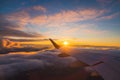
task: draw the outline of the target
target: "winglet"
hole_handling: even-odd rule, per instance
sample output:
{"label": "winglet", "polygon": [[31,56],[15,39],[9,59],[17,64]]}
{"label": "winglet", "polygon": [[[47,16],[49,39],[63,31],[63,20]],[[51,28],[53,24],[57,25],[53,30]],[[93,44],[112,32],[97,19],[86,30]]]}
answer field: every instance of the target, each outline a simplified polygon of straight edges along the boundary
{"label": "winglet", "polygon": [[60,47],[56,42],[49,38],[49,39],[53,45],[56,49],[59,49]]}

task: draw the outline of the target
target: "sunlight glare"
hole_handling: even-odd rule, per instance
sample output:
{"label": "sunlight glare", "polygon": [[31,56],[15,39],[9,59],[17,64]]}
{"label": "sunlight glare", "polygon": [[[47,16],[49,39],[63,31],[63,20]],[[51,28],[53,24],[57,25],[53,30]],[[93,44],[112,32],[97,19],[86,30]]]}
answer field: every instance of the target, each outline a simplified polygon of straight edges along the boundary
{"label": "sunlight glare", "polygon": [[69,43],[66,41],[63,42],[64,45],[68,45]]}

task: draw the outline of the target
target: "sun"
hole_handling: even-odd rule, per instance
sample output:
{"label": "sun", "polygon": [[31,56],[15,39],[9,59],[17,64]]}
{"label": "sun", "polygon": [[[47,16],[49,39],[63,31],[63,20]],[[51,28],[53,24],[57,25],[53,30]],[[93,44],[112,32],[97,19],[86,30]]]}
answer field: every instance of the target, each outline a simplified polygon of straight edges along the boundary
{"label": "sun", "polygon": [[69,43],[66,41],[63,42],[64,45],[68,45]]}

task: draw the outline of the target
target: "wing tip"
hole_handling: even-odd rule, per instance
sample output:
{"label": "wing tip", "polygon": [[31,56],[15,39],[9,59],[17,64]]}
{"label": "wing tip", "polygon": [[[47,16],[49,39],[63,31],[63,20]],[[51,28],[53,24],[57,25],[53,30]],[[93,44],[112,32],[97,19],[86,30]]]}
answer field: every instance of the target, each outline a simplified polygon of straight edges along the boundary
{"label": "wing tip", "polygon": [[60,45],[59,45],[54,41],[50,38],[49,39],[55,48],[58,49],[60,48]]}

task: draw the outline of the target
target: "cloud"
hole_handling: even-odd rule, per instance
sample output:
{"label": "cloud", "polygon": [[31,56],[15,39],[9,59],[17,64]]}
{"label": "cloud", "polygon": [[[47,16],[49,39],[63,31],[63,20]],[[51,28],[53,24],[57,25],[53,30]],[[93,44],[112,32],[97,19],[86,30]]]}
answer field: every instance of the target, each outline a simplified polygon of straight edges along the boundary
{"label": "cloud", "polygon": [[42,6],[33,6],[31,9],[38,11],[41,11],[46,12],[46,8]]}
{"label": "cloud", "polygon": [[18,25],[20,26],[17,28],[22,29],[28,24],[28,23],[30,19],[30,16],[28,12],[24,11],[19,11],[21,12],[16,12],[8,15],[4,17],[6,18],[6,19],[17,24]]}
{"label": "cloud", "polygon": [[[110,32],[107,30],[102,30],[98,29],[98,25],[97,24],[93,24],[91,23],[89,24],[82,24],[76,25],[76,29],[78,32],[78,34],[82,34],[82,33],[90,35],[90,34],[95,35],[104,34]],[[75,29],[74,27],[73,31]]]}
{"label": "cloud", "polygon": [[[44,14],[47,10],[45,7],[38,5],[29,7],[23,8],[21,8],[20,11],[25,11],[29,12],[30,11],[35,11],[33,12],[37,11],[44,12]],[[25,4],[24,2],[23,5]]]}
{"label": "cloud", "polygon": [[100,7],[108,9],[106,8],[111,9],[112,9],[116,7],[116,9],[118,5],[119,7],[120,1],[120,0],[96,0],[96,3],[97,1]]}
{"label": "cloud", "polygon": [[[61,53],[56,50],[46,50],[46,51],[31,53],[33,52],[27,53],[22,52],[20,53],[13,53],[2,55],[0,57],[0,79],[4,78],[4,77],[6,78],[13,77],[16,75],[22,73],[20,72],[25,73],[23,72],[32,70],[37,69],[41,71],[41,73],[44,73],[45,72],[46,74],[52,70],[55,70],[52,72],[50,72],[56,74],[56,73],[60,74],[61,69],[62,71],[62,73],[66,73],[66,71],[65,70],[70,68],[71,69],[70,63],[71,64],[77,60],[73,57],[62,58],[57,56],[57,54]],[[47,72],[44,71],[48,70]],[[3,79],[5,80],[7,79]]]}
{"label": "cloud", "polygon": [[[78,22],[87,21],[93,20],[94,22],[97,18],[98,19],[102,18],[104,14],[108,12],[108,11],[104,9],[100,10],[98,9],[94,9],[88,8],[90,9],[85,9],[69,10],[63,10],[57,13],[51,14],[48,15],[43,13],[41,15],[41,13],[34,16],[31,16],[31,13],[27,10],[28,11],[24,11],[26,10],[18,12],[10,14],[11,15],[6,16],[8,20],[13,21],[11,22],[15,22],[19,25],[22,26],[21,29],[25,28],[26,26],[30,27],[29,26],[33,25],[36,29],[45,27],[46,29],[47,27],[47,32],[42,32],[45,33],[43,34],[47,36],[47,35],[51,36],[51,34],[56,34],[54,33],[58,34],[62,32],[63,34],[67,32],[68,34],[72,33],[70,34],[78,32],[78,30],[80,30],[81,25],[77,26],[79,28],[75,28],[71,25],[68,24],[70,24]],[[86,29],[88,30],[84,30],[84,32],[88,33],[92,32],[90,33],[98,33],[96,29],[96,32],[93,30],[89,29],[91,30]],[[28,9],[34,9],[38,10],[41,9],[41,6],[35,6],[31,8]],[[47,12],[47,10],[45,9],[42,11],[46,10],[46,14]],[[99,31],[100,34],[103,31]],[[55,28],[51,30],[50,28]],[[88,24],[87,27],[89,26]],[[63,29],[64,27],[64,31]]]}
{"label": "cloud", "polygon": [[89,9],[85,9],[83,10],[69,11],[63,11],[62,14],[63,12],[63,17],[62,17],[65,22],[75,22],[88,20],[93,19],[97,17],[102,15],[103,13],[104,15],[105,10],[101,10]]}
{"label": "cloud", "polygon": [[119,16],[120,14],[120,12],[115,12],[117,13],[113,13],[109,15],[100,17],[101,18],[95,19],[98,20],[109,20]]}
{"label": "cloud", "polygon": [[113,0],[95,0],[103,6],[110,5],[108,4],[112,3]]}
{"label": "cloud", "polygon": [[[77,65],[80,67],[78,68],[79,67],[74,67],[74,66],[73,63],[78,62],[79,58],[81,57],[79,53],[77,54],[72,54],[72,56],[66,57],[59,57],[56,55],[60,54],[60,51],[56,50],[43,50],[45,51],[37,52],[31,52],[27,53],[23,52],[19,53],[11,53],[3,55],[0,55],[0,79],[5,80],[7,80],[13,77],[16,77],[17,73],[20,77],[21,80],[21,74],[25,75],[25,77],[28,77],[28,75],[26,76],[27,73],[26,73],[28,70],[28,74],[33,71],[37,73],[38,75],[37,71],[40,71],[41,74],[46,73],[44,74],[48,74],[50,71],[50,74],[60,74],[58,75],[66,73],[70,74],[71,69],[72,70],[77,71],[81,69],[81,65]],[[115,50],[117,49],[111,50],[113,49],[107,50],[101,50],[103,49],[98,50],[94,48],[95,49],[81,49],[81,53],[83,54],[87,52],[91,53],[89,54],[94,53],[92,54],[101,53],[99,54],[101,55],[94,59],[98,59],[97,60],[101,58],[103,58],[107,60],[111,59],[113,57],[107,56],[104,55],[107,54],[116,54],[114,53],[118,54],[120,51],[120,50]],[[71,66],[72,64],[73,66]]]}
{"label": "cloud", "polygon": [[[0,15],[0,36],[10,36],[23,37],[34,37],[39,36],[37,35],[36,35],[24,32],[18,29],[21,29],[21,26],[18,24],[11,22],[8,20],[2,15]],[[42,35],[38,35],[40,36],[42,36]],[[18,17],[19,17],[19,16],[18,15]]]}
{"label": "cloud", "polygon": [[9,40],[13,41],[26,42],[32,42],[39,41],[37,42],[44,41],[50,41],[47,39],[42,39],[36,38],[38,39],[34,38],[22,38],[18,39],[17,37],[17,39],[13,38],[9,38]]}
{"label": "cloud", "polygon": [[61,25],[61,27],[68,23],[72,23],[82,21],[93,20],[98,17],[103,15],[106,11],[107,10],[103,10],[89,9],[85,9],[81,10],[70,10],[66,11],[64,10],[58,13],[53,14],[49,15],[44,15],[46,14],[36,16],[31,18],[29,19],[31,20],[28,20],[27,19],[28,23],[36,25],[39,25],[37,26],[41,25],[45,27],[60,27]]}
{"label": "cloud", "polygon": [[[38,26],[42,27],[40,26],[49,27],[58,27],[62,26],[61,27],[68,23],[73,23],[77,22],[86,21],[92,20],[93,21],[97,20],[110,19],[114,18],[120,14],[119,12],[114,13],[109,15],[104,15],[107,14],[112,11],[110,11],[105,9],[94,9],[88,8],[90,9],[85,9],[69,10],[63,10],[57,13],[47,15],[43,13],[37,14],[34,16],[31,16],[31,14],[28,10],[31,9],[30,10],[34,9],[37,10],[42,10],[47,12],[46,8],[45,8],[41,6],[34,6],[30,8],[27,8],[29,9],[25,11],[26,10],[21,10],[23,11],[13,13],[6,16],[8,20],[12,21],[16,23],[23,28],[25,28],[26,24],[27,26],[30,25],[35,25],[36,27]],[[35,12],[37,13],[37,11]]]}
{"label": "cloud", "polygon": [[31,24],[38,24],[36,25],[43,24],[47,24],[47,16],[43,15],[42,16],[38,16],[34,17],[30,20],[29,20]]}
{"label": "cloud", "polygon": [[[18,24],[18,25],[23,27],[30,23],[31,24],[37,23],[38,22],[40,24],[44,22],[45,21],[42,21],[45,16],[40,16],[36,18],[35,16],[31,16],[31,11],[37,13],[35,12],[41,11],[42,12],[46,12],[46,8],[42,6],[34,6],[26,8],[20,10],[20,11],[13,13],[12,13],[8,15],[6,15],[6,18],[11,21],[13,21],[13,22]],[[31,18],[32,17],[34,18]],[[35,18],[37,19],[34,19]],[[34,20],[31,20],[32,19]]]}
{"label": "cloud", "polygon": [[90,29],[84,29],[82,30],[84,33],[91,34],[103,34],[109,31],[104,30],[100,30]]}
{"label": "cloud", "polygon": [[[57,24],[72,22],[76,22],[88,20],[94,19],[102,15],[106,12],[106,10],[102,10],[90,9],[83,9],[81,10],[68,10],[66,11],[64,10],[58,13],[52,14],[50,15],[42,14],[34,16],[31,17],[29,12],[25,11],[17,12],[19,13],[14,13],[10,15],[9,14],[9,19],[13,20],[17,20],[20,24],[27,24],[27,23],[39,25],[48,25],[49,27],[49,24],[54,24],[52,25]],[[41,7],[39,6],[36,6],[32,8],[36,9],[41,9]]]}

